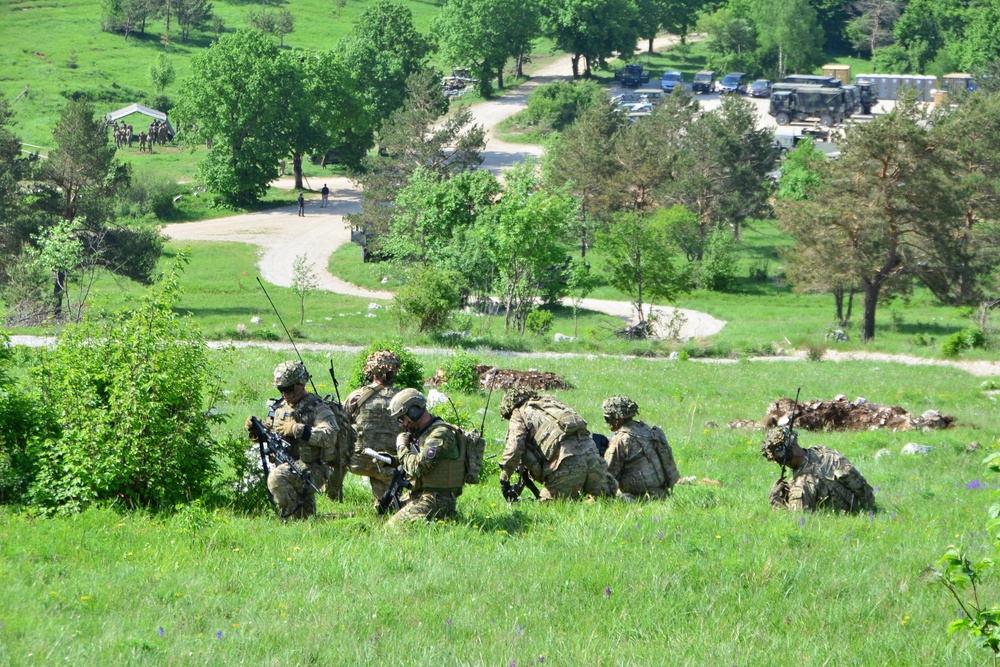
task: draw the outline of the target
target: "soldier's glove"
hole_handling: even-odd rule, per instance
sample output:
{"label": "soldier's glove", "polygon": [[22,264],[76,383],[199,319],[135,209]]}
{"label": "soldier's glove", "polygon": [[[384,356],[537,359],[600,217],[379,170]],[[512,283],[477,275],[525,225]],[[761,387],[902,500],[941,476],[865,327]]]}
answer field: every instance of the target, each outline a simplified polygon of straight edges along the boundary
{"label": "soldier's glove", "polygon": [[507,502],[512,503],[519,499],[514,493],[512,486],[508,480],[501,479],[500,484],[501,492],[503,497]]}
{"label": "soldier's glove", "polygon": [[405,431],[397,435],[396,442],[396,446],[397,452],[402,450],[409,451],[409,433]]}
{"label": "soldier's glove", "polygon": [[290,421],[283,421],[274,426],[274,432],[286,439],[300,439],[308,441],[310,438],[312,430],[310,426]]}
{"label": "soldier's glove", "polygon": [[257,437],[255,431],[253,427],[253,416],[248,416],[248,417],[245,423],[245,427],[247,430],[249,439],[254,442],[258,442]]}

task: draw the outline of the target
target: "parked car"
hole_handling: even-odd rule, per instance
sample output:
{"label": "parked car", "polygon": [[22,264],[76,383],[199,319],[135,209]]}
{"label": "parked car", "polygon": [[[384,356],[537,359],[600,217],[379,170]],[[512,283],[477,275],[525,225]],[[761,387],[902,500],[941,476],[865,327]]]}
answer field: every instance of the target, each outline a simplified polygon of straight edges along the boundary
{"label": "parked car", "polygon": [[677,71],[666,71],[661,78],[661,87],[664,92],[672,93],[676,85],[683,83],[683,78],[681,72]]}
{"label": "parked car", "polygon": [[615,78],[620,81],[621,85],[625,87],[638,87],[649,82],[650,76],[642,64],[634,63],[629,63],[621,70],[616,71]]}
{"label": "parked car", "polygon": [[619,106],[620,109],[627,114],[643,112],[650,113],[652,112],[653,108],[652,104],[645,102],[631,102],[629,103],[624,103]]}
{"label": "parked car", "polygon": [[760,98],[770,97],[772,90],[772,85],[770,81],[765,79],[758,79],[751,83],[748,89],[749,94],[751,97]]}
{"label": "parked car", "polygon": [[745,73],[729,73],[723,77],[719,84],[720,92],[724,94],[746,94],[747,90],[746,77]]}
{"label": "parked car", "polygon": [[692,92],[696,94],[699,93],[711,93],[715,91],[716,83],[716,76],[714,71],[698,71],[695,75],[692,87]]}

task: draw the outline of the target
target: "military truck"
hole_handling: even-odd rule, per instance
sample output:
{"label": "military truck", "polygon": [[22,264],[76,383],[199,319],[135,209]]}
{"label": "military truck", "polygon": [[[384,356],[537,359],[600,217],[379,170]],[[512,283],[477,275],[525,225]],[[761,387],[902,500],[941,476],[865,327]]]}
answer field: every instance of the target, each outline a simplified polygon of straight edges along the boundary
{"label": "military truck", "polygon": [[796,84],[806,84],[819,85],[827,87],[842,87],[842,82],[835,77],[816,75],[792,74],[780,79],[779,83]]}
{"label": "military truck", "polygon": [[624,68],[615,72],[615,79],[619,81],[623,87],[638,87],[643,84],[649,83],[650,79],[650,75],[644,68],[642,64],[634,63],[629,63],[624,66]]}
{"label": "military truck", "polygon": [[857,77],[854,85],[857,89],[857,96],[860,109],[856,109],[855,113],[862,113],[866,115],[871,115],[873,107],[879,102],[876,89],[873,82]]}
{"label": "military truck", "polygon": [[768,113],[775,118],[776,123],[781,127],[793,122],[816,121],[827,128],[841,123],[848,114],[844,91],[838,88],[817,85],[803,84],[793,89],[777,89],[771,95]]}

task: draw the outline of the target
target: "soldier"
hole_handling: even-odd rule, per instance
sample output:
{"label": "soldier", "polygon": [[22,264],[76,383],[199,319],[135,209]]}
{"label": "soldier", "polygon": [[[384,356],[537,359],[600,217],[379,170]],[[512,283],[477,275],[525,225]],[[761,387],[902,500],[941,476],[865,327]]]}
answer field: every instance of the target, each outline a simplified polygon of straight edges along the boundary
{"label": "soldier", "polygon": [[504,395],[500,405],[500,415],[509,421],[505,450],[502,456],[500,478],[502,491],[509,483],[510,477],[523,464],[534,480],[544,484],[539,500],[546,501],[555,498],[577,498],[581,492],[596,496],[613,496],[617,490],[617,483],[609,473],[606,463],[599,455],[584,420],[575,412],[547,395],[540,396],[532,390],[512,388]]}
{"label": "soldier", "polygon": [[370,457],[363,456],[362,451],[367,448],[392,455],[396,454],[396,438],[403,430],[397,420],[390,415],[389,406],[391,400],[399,391],[392,386],[401,366],[400,358],[391,351],[381,350],[368,355],[364,368],[364,377],[369,384],[354,391],[346,399],[344,407],[357,432],[357,438],[348,469],[355,474],[369,478],[373,495],[377,501],[383,496],[392,478],[392,471],[383,465],[377,467]]}
{"label": "soldier", "polygon": [[610,473],[618,480],[620,497],[630,500],[647,495],[657,497],[667,496],[679,478],[671,449],[661,429],[647,426],[644,422],[634,419],[638,412],[638,405],[628,397],[619,395],[606,399],[602,405],[605,421],[614,434],[604,455]]}
{"label": "soldier", "polygon": [[465,438],[460,430],[428,412],[426,408],[426,397],[415,389],[407,388],[398,392],[389,403],[390,415],[399,421],[403,429],[396,439],[397,457],[412,485],[406,504],[389,520],[388,525],[398,525],[405,522],[422,521],[429,522],[435,519],[449,518],[456,514],[456,498],[461,494],[466,472]]}
{"label": "soldier", "polygon": [[[845,456],[822,445],[804,449],[798,445],[797,434],[793,431],[786,441],[785,430],[773,427],[767,433],[760,452],[767,460],[779,463],[782,467],[782,477],[771,487],[770,500],[773,509],[787,509],[799,511],[814,511],[820,508],[831,508],[839,511],[852,512],[874,508],[875,500],[872,488]],[[784,466],[791,468],[794,474],[790,480],[784,480]]]}
{"label": "soldier", "polygon": [[[268,488],[275,500],[282,518],[306,518],[316,512],[314,486],[320,488],[326,481],[331,472],[327,462],[337,459],[337,425],[333,412],[319,397],[306,391],[305,384],[311,378],[302,362],[286,361],[278,365],[274,372],[274,384],[281,393],[281,398],[271,402],[271,410],[263,423],[266,428],[279,435],[291,445],[291,454],[296,458],[295,469],[308,476],[312,486],[304,478],[292,472],[290,464],[282,464],[271,470],[267,480]],[[249,431],[251,425],[249,417],[246,424]]]}
{"label": "soldier", "polygon": [[297,199],[298,207],[298,217],[304,217],[305,200],[302,192],[300,192]]}

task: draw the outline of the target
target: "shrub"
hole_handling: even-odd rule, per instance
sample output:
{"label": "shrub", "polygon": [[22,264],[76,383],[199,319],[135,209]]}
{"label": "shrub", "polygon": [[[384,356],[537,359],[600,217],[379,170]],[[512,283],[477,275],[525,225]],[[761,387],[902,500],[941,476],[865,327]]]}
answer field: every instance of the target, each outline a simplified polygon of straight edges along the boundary
{"label": "shrub", "polygon": [[942,355],[948,357],[958,356],[962,352],[969,349],[980,348],[985,344],[985,335],[983,330],[977,327],[971,327],[955,333],[948,337],[942,345],[941,350]]}
{"label": "shrub", "polygon": [[188,320],[176,317],[172,309],[178,297],[177,275],[187,258],[183,253],[161,283],[150,290],[136,309],[116,312],[104,323],[88,318],[82,323],[64,328],[53,351],[43,354],[42,363],[34,370],[39,402],[52,410],[58,431],[39,445],[38,472],[30,496],[45,511],[75,511],[93,502],[114,501],[129,507],[167,509],[203,496],[216,474],[215,445],[209,426],[216,418],[210,415],[219,383],[209,362],[207,348],[198,328]]}
{"label": "shrub", "polygon": [[737,268],[736,243],[731,234],[723,231],[716,231],[710,237],[705,254],[698,272],[698,279],[699,287],[715,291],[726,291],[733,286]]}
{"label": "shrub", "polygon": [[394,298],[394,311],[401,327],[413,323],[419,332],[439,332],[445,329],[451,316],[451,311],[459,307],[461,295],[460,289],[461,279],[457,272],[443,271],[427,266],[418,270],[404,286],[399,289]]}
{"label": "shrub", "polygon": [[22,501],[36,474],[37,458],[33,450],[34,443],[44,440],[52,430],[52,415],[24,392],[7,371],[12,364],[12,352],[7,334],[0,331],[0,504],[14,503]]}
{"label": "shrub", "polygon": [[373,341],[369,346],[359,352],[351,366],[348,377],[348,388],[352,390],[367,384],[363,371],[367,357],[375,351],[386,350],[394,352],[401,359],[401,366],[394,385],[401,388],[410,387],[424,391],[424,369],[414,354],[407,349],[403,340],[398,337]]}
{"label": "shrub", "polygon": [[527,316],[525,323],[525,327],[528,331],[537,336],[543,335],[549,331],[554,321],[554,315],[549,310],[533,309]]}
{"label": "shrub", "polygon": [[459,351],[448,362],[443,369],[446,385],[451,390],[469,394],[481,392],[480,377],[475,368],[483,363],[480,358],[472,354]]}
{"label": "shrub", "polygon": [[591,106],[605,94],[596,83],[588,81],[576,81],[574,82],[557,82],[537,88],[530,96],[524,114],[527,124],[537,126],[541,129],[552,129],[560,131],[571,125],[582,112]]}

